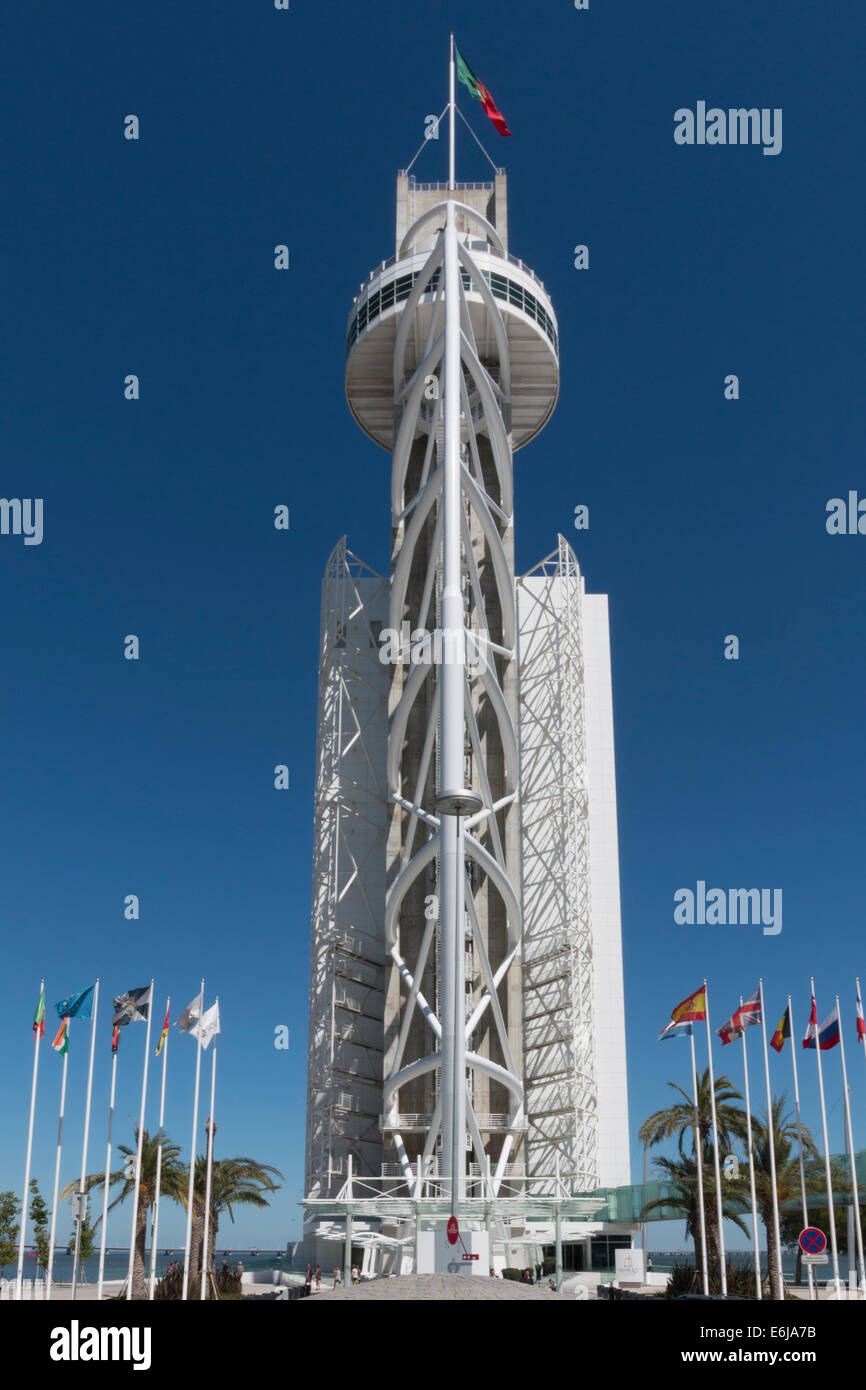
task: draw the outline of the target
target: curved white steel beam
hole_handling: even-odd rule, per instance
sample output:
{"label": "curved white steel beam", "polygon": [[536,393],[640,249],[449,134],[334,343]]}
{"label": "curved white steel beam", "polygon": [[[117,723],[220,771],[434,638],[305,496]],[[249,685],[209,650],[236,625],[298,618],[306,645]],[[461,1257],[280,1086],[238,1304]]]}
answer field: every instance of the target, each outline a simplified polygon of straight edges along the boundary
{"label": "curved white steel beam", "polygon": [[[466,217],[469,222],[484,232],[487,239],[505,260],[506,254],[502,241],[492,224],[475,210],[453,199],[447,199],[424,212],[409,229],[403,239],[398,250],[397,258],[401,259],[412,245],[417,242],[419,232],[437,218],[444,219],[448,202],[452,202],[456,212]],[[444,232],[444,220],[441,228]]]}

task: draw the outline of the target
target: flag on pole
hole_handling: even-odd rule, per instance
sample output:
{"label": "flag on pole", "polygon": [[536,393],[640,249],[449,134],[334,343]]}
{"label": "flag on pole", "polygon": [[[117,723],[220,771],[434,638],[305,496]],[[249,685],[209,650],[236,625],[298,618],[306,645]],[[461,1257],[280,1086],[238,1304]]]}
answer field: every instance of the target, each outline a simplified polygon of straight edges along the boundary
{"label": "flag on pole", "polygon": [[817,1035],[819,1050],[828,1050],[839,1043],[840,1035],[839,1007],[835,1005],[833,1010],[818,1028],[817,1023],[817,1017],[815,1001],[813,996],[810,1020],[803,1041],[803,1047],[815,1049],[815,1039]]}
{"label": "flag on pole", "polygon": [[94,989],[94,985],[71,995],[57,1003],[55,1007],[58,1017],[63,1018],[79,1017],[86,1020],[91,1018]]}
{"label": "flag on pole", "polygon": [[125,1026],[132,1022],[140,1021],[146,1022],[148,1018],[152,996],[152,986],[129,990],[124,994],[114,998],[115,1013],[112,1020],[113,1024],[117,1027]]}
{"label": "flag on pole", "polygon": [[169,1022],[169,1006],[167,1006],[164,1022],[155,1054],[158,1058],[160,1054],[168,1034]]}
{"label": "flag on pole", "polygon": [[863,1042],[866,1037],[866,1021],[864,1021],[864,1013],[858,980],[856,1007],[856,1021],[857,1043]]}
{"label": "flag on pole", "polygon": [[785,1012],[776,1029],[770,1041],[770,1046],[780,1054],[783,1049],[786,1039],[790,1037],[792,1032],[790,1008],[786,1007]]}
{"label": "flag on pole", "polygon": [[52,1047],[60,1055],[66,1054],[68,1050],[68,1025],[69,1021],[68,1017],[63,1017],[60,1027],[52,1043]]}
{"label": "flag on pole", "polygon": [[659,1036],[658,1040],[665,1040],[673,1037],[682,1036],[691,1036],[693,1032],[692,1024],[671,1022],[663,1028]]}
{"label": "flag on pole", "polygon": [[743,1035],[745,1027],[752,1025],[759,1025],[762,1021],[760,1002],[760,992],[756,991],[749,999],[743,1002],[728,1021],[724,1024],[717,1031],[724,1045]]}
{"label": "flag on pole", "polygon": [[207,1049],[214,1036],[220,1032],[219,1004],[215,1003],[212,1007],[205,1012],[197,1023],[189,1031],[198,1039],[202,1048]]}
{"label": "flag on pole", "polygon": [[742,1036],[744,1032],[738,1013],[736,1011],[717,1031],[723,1046]]}
{"label": "flag on pole", "polygon": [[119,1037],[119,1026],[115,1024],[113,1028],[112,1039],[112,1055],[117,1053]]}
{"label": "flag on pole", "polygon": [[678,1023],[706,1021],[706,990],[702,985],[701,988],[679,1004],[672,1010],[671,1017],[673,1022]]}
{"label": "flag on pole", "polygon": [[504,117],[497,107],[488,89],[477,77],[458,49],[455,42],[456,73],[460,81],[469,91],[472,97],[482,102],[485,113],[502,136],[511,136]]}
{"label": "flag on pole", "polygon": [[40,995],[34,1016],[33,1025],[33,1032],[41,1039],[44,1035],[45,998],[44,985],[40,989]]}
{"label": "flag on pole", "polygon": [[202,991],[194,998],[182,1012],[174,1024],[184,1033],[190,1032],[201,1016],[203,999]]}

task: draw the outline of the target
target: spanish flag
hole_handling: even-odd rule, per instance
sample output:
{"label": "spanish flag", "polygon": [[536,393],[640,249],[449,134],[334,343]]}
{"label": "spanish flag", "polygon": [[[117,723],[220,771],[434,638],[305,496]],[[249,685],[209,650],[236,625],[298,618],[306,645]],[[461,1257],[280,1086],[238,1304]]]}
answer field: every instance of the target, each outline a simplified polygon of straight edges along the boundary
{"label": "spanish flag", "polygon": [[156,1050],[155,1055],[159,1056],[168,1034],[169,1024],[169,1005],[167,1004],[166,1013],[162,1030]]}
{"label": "spanish flag", "polygon": [[770,1041],[770,1046],[779,1053],[783,1050],[784,1044],[786,1039],[791,1036],[792,1031],[791,1026],[790,1007],[786,1007],[785,1012],[776,1029]]}
{"label": "spanish flag", "polygon": [[706,1017],[706,997],[705,986],[703,985],[694,993],[675,1007],[671,1014],[672,1021],[677,1023],[696,1022],[704,1021]]}

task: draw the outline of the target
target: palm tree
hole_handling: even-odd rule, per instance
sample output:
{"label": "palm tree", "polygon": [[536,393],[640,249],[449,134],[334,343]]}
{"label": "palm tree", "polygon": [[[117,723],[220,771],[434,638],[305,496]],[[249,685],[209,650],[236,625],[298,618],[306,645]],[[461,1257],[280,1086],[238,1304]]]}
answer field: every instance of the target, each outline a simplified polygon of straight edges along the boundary
{"label": "palm tree", "polygon": [[[676,1137],[679,1160],[656,1160],[667,1180],[683,1184],[683,1206],[690,1211],[691,1184],[694,1183],[694,1220],[689,1227],[695,1246],[696,1266],[702,1263],[697,1185],[697,1149],[695,1139],[695,1107],[692,1095],[675,1083],[669,1082],[671,1088],[679,1098],[670,1106],[655,1112],[645,1120],[639,1131],[640,1141],[651,1147]],[[715,1279],[719,1276],[720,1254],[715,1196],[712,1120],[712,1099],[709,1068],[696,1074],[698,1127],[700,1138],[704,1193],[704,1223],[706,1231],[708,1268]],[[745,1111],[737,1104],[742,1097],[729,1078],[723,1074],[715,1078],[714,1088],[719,1145],[722,1150],[730,1150],[735,1140],[745,1140],[747,1127]],[[734,1184],[728,1184],[723,1191],[723,1214],[731,1203],[731,1220],[742,1209],[740,1189]],[[663,1201],[647,1204],[646,1211],[663,1206]],[[691,1136],[691,1158],[687,1152],[685,1143],[687,1135]]]}
{"label": "palm tree", "polygon": [[[798,1129],[796,1120],[790,1113],[786,1114],[787,1095],[772,1096],[771,1109],[775,1153],[776,1187],[780,1209],[789,1203],[800,1203],[802,1194],[798,1150]],[[765,1119],[752,1118],[757,1208],[766,1232],[771,1298],[780,1299],[784,1296],[778,1277],[777,1247],[773,1217],[773,1191],[770,1160],[769,1129]],[[812,1163],[818,1156],[817,1147],[808,1128],[801,1123],[800,1132],[803,1149],[805,1183],[807,1197],[825,1192],[823,1171],[816,1170]]]}
{"label": "palm tree", "polygon": [[[677,1158],[658,1157],[655,1162],[661,1180],[671,1185],[672,1191],[645,1204],[641,1212],[641,1219],[655,1211],[669,1216],[671,1207],[680,1208],[685,1217],[687,1235],[694,1243],[697,1271],[702,1265],[699,1186],[695,1158],[682,1154]],[[714,1165],[704,1162],[703,1183],[708,1270],[711,1292],[720,1288],[720,1253],[718,1236]],[[748,1206],[742,1182],[723,1179],[722,1196],[723,1216],[748,1237],[749,1231],[742,1218]]]}
{"label": "palm tree", "polygon": [[[277,1190],[280,1184],[273,1180],[285,1176],[273,1166],[261,1164],[247,1156],[212,1161],[207,1270],[213,1273],[220,1216],[225,1212],[234,1222],[234,1206],[249,1205],[261,1208],[270,1205],[267,1195]],[[194,1202],[191,1245],[192,1255],[192,1278],[197,1280],[203,1265],[204,1219],[206,1184],[206,1157],[201,1155],[196,1161],[194,1185]]]}
{"label": "palm tree", "polygon": [[[148,1295],[145,1273],[145,1249],[148,1213],[155,1201],[157,1156],[160,1145],[160,1133],[151,1136],[145,1128],[142,1132],[141,1170],[134,1247],[132,1298],[143,1299]],[[186,1207],[188,1187],[188,1167],[180,1161],[181,1149],[163,1134],[160,1185],[160,1194]],[[134,1173],[136,1149],[121,1144],[118,1149],[124,1160],[122,1168],[109,1174],[109,1188],[122,1184],[121,1192],[107,1208],[111,1211],[135,1191]],[[87,1175],[85,1182],[85,1191],[104,1185],[105,1173]],[[62,1194],[64,1199],[78,1189],[78,1182],[72,1182],[65,1187]],[[136,1145],[139,1132],[136,1127]]]}

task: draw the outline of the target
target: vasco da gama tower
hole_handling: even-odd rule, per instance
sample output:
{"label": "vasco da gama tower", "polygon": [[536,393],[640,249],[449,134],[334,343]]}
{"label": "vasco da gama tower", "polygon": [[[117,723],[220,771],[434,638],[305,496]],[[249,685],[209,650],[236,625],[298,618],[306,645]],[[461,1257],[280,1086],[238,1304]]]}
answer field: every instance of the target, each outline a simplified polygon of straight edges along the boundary
{"label": "vasco da gama tower", "polygon": [[[354,1225],[369,1267],[411,1270],[418,1257],[399,1218],[401,1198],[437,1193],[464,1219],[471,1197],[511,1195],[555,1174],[575,1194],[630,1182],[617,838],[607,598],[587,594],[575,554],[564,537],[528,574],[514,576],[514,454],[535,440],[554,410],[559,388],[559,340],[554,307],[536,274],[509,252],[506,174],[499,170],[491,183],[420,183],[404,172],[397,177],[396,253],[373,269],[354,300],[348,320],[346,390],[349,407],[363,432],[391,456],[391,573],[380,576],[339,541],[327,563],[322,600],[312,924],[306,1158],[307,1238],[340,1238],[336,1227],[316,1215],[353,1180],[358,1191],[380,1194],[379,1219]],[[529,1240],[515,1206],[508,1222],[488,1226],[491,1260],[522,1262],[511,1248]],[[605,1229],[589,1221],[569,1226],[568,1241],[583,1247],[573,1266],[589,1268]]]}

